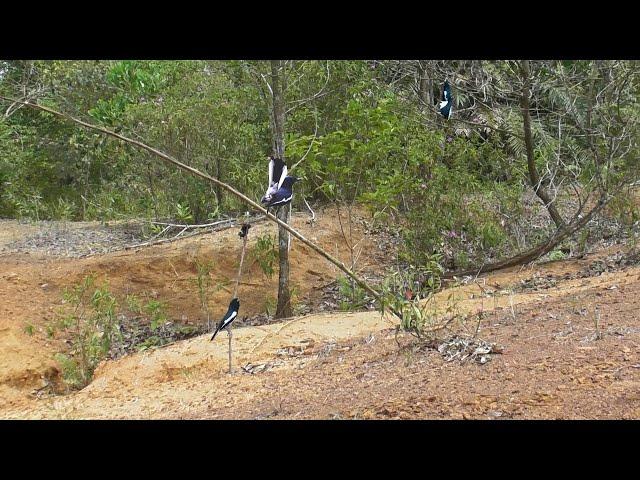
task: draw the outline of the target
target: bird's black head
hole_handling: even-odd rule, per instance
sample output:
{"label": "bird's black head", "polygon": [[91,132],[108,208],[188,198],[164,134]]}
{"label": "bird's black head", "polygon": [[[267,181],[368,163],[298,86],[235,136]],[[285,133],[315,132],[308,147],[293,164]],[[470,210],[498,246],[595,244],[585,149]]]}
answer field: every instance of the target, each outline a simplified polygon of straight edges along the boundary
{"label": "bird's black head", "polygon": [[242,238],[246,236],[248,233],[249,228],[251,228],[251,225],[247,223],[244,223],[241,227],[241,231],[239,232],[239,236]]}
{"label": "bird's black head", "polygon": [[236,311],[239,309],[240,303],[238,299],[239,298],[233,298],[230,303],[229,308],[234,310]]}

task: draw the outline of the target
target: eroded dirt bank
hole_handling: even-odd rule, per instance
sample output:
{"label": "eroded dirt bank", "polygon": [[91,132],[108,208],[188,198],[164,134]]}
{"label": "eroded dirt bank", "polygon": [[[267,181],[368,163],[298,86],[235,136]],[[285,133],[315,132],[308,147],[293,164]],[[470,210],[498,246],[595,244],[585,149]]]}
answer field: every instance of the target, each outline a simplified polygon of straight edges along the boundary
{"label": "eroded dirt bank", "polygon": [[[157,295],[170,297],[185,315],[198,315],[197,304],[189,311],[191,295],[183,285],[194,275],[193,259],[203,254],[218,257],[222,272],[233,269],[238,241],[235,229],[222,235],[204,236],[134,252],[122,252],[76,260],[28,256],[1,256],[0,308],[1,418],[472,418],[640,418],[640,267],[623,265],[592,272],[598,261],[605,264],[622,249],[616,247],[575,260],[563,261],[497,273],[438,295],[439,309],[452,305],[461,314],[472,314],[466,322],[451,326],[457,334],[471,334],[477,329],[477,314],[482,313],[477,336],[502,348],[485,363],[446,361],[436,349],[417,346],[408,335],[395,336],[395,320],[373,312],[313,314],[259,327],[245,327],[234,330],[235,375],[227,375],[227,336],[221,335],[213,342],[205,335],[101,364],[88,388],[62,397],[31,394],[52,366],[51,354],[57,345],[38,335],[28,336],[21,330],[24,321],[43,321],[54,316],[61,288],[93,269],[108,275],[111,285],[118,291],[135,286],[159,289]],[[332,279],[335,272],[323,262],[309,264],[310,255],[294,244],[293,278],[311,289]],[[301,218],[297,227],[308,230],[326,247],[341,244],[333,229],[306,228]],[[258,299],[274,286],[248,277],[244,295]],[[263,308],[256,299],[255,310]]]}

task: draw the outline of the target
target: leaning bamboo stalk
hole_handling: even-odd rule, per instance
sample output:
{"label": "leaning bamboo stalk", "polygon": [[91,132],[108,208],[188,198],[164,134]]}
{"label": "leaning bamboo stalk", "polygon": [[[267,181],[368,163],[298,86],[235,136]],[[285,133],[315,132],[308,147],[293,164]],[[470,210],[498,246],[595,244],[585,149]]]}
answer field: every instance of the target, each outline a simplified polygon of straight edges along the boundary
{"label": "leaning bamboo stalk", "polygon": [[[229,185],[215,178],[179,161],[167,154],[141,142],[124,136],[104,128],[83,121],[72,116],[41,105],[14,99],[0,95],[0,99],[23,104],[29,107],[41,110],[73,122],[86,128],[98,131],[127,143],[134,145],[159,157],[181,169],[215,184],[237,197],[255,209],[265,214],[267,218],[276,223],[327,260],[336,266],[376,299],[382,303],[382,295],[370,286],[340,261],[314,243],[308,240],[300,233],[270,213],[260,205]],[[402,316],[392,308],[391,312],[400,317]]]}

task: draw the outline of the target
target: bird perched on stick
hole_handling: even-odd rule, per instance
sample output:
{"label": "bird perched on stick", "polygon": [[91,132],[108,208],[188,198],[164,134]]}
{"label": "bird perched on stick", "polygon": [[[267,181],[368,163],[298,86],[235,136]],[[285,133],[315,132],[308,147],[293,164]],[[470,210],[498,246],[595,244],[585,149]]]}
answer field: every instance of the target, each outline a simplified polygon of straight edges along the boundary
{"label": "bird perched on stick", "polygon": [[282,206],[287,204],[291,202],[293,195],[292,188],[294,183],[300,179],[296,177],[288,176],[283,179],[281,186],[271,195],[271,199],[265,204],[268,213],[270,207],[278,207],[278,209]]}
{"label": "bird perched on stick", "polygon": [[287,175],[288,171],[287,167],[284,161],[279,158],[277,158],[270,156],[269,169],[269,181],[267,190],[261,201],[264,205],[271,201],[272,197],[281,187],[284,180]]}
{"label": "bird perched on stick", "polygon": [[240,304],[239,300],[237,298],[233,298],[231,301],[227,312],[221,321],[217,325],[216,329],[211,339],[213,341],[218,332],[228,327],[233,321],[237,317]]}
{"label": "bird perched on stick", "polygon": [[439,104],[439,110],[442,115],[448,120],[451,116],[453,108],[453,97],[452,97],[449,83],[446,79],[443,86],[443,91],[442,100]]}
{"label": "bird perched on stick", "polygon": [[241,230],[238,234],[240,238],[244,238],[247,234],[248,236],[248,231],[251,227],[251,225],[247,223],[245,223],[241,225]]}

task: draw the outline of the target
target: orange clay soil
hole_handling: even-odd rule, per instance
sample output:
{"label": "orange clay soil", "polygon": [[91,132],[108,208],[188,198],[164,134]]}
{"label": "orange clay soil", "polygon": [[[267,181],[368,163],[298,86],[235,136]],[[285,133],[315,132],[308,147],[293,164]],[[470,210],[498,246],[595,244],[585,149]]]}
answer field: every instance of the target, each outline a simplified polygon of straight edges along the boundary
{"label": "orange clay soil", "polygon": [[[62,306],[63,289],[79,282],[90,273],[96,273],[99,281],[106,280],[111,291],[122,300],[129,293],[154,298],[166,302],[169,317],[183,323],[206,324],[206,317],[201,308],[198,294],[196,261],[214,263],[210,274],[212,283],[209,302],[212,319],[217,320],[226,312],[235,281],[242,243],[238,236],[239,228],[235,227],[220,232],[195,236],[174,242],[82,258],[54,257],[40,254],[6,253],[0,255],[0,406],[14,395],[16,388],[21,394],[41,386],[43,377],[55,376],[57,365],[53,358],[54,353],[66,349],[61,340],[47,339],[45,326],[55,319]],[[258,237],[265,234],[277,235],[277,227],[270,222],[264,221],[252,226],[238,294],[242,301],[241,317],[264,313],[268,300],[274,305],[277,295],[277,270],[271,279],[265,276],[250,252]],[[299,300],[307,299],[342,273],[302,243],[292,239],[290,280]],[[333,212],[318,212],[318,221],[312,226],[307,223],[309,214],[295,214],[291,224],[306,236],[343,261],[349,262],[349,252]],[[384,252],[362,233],[362,227],[354,222],[353,237],[356,242],[363,238],[358,247],[364,249],[357,266],[365,271],[376,268],[385,260]],[[0,226],[0,247],[38,231],[35,226],[4,220]],[[99,222],[80,222],[69,227],[75,229],[97,227]],[[31,324],[36,334],[28,335],[24,329]]]}
{"label": "orange clay soil", "polygon": [[[268,325],[233,329],[235,375],[227,374],[227,333],[222,333],[212,342],[204,335],[100,364],[92,383],[81,391],[66,395],[37,395],[32,392],[57,373],[52,354],[62,347],[40,331],[60,305],[60,291],[92,270],[107,277],[115,293],[150,292],[169,302],[172,315],[184,315],[188,321],[202,321],[194,284],[196,259],[214,259],[213,280],[232,279],[241,245],[236,228],[169,244],[81,259],[59,259],[16,254],[0,256],[0,418],[315,418],[640,418],[640,268],[632,267],[594,277],[560,280],[548,289],[515,291],[521,280],[537,275],[576,273],[595,260],[622,249],[617,246],[582,258],[514,269],[479,278],[477,282],[446,290],[437,295],[435,310],[442,313],[449,305],[459,314],[483,312],[477,336],[502,347],[486,364],[446,362],[436,350],[418,346],[409,335],[394,336],[397,319],[374,312],[312,314]],[[335,278],[337,269],[292,239],[292,281],[305,296]],[[323,213],[314,227],[305,224],[306,215],[294,216],[293,226],[345,261],[348,255],[335,216]],[[275,295],[277,278],[266,280],[258,266],[251,265],[240,288],[244,314],[263,313],[265,298]],[[377,269],[384,258],[368,237],[360,263]],[[215,295],[213,318],[225,312],[232,285]],[[476,331],[476,316],[464,322],[450,324],[456,334]],[[275,225],[261,224],[251,229],[251,239],[264,232],[275,232]],[[23,331],[28,322],[37,328],[31,337]],[[599,318],[600,339],[595,339],[595,315]]]}

